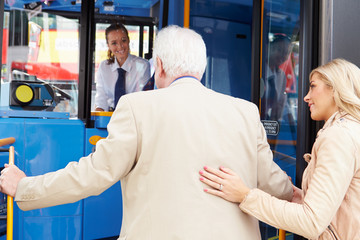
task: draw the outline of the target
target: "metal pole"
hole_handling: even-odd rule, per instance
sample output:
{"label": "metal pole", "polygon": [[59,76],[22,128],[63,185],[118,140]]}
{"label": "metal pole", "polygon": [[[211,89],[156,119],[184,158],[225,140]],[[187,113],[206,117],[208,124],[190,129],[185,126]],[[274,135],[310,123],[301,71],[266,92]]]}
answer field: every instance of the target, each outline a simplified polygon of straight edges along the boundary
{"label": "metal pole", "polygon": [[[9,196],[7,196],[7,230],[6,239],[8,240],[12,240],[13,238],[13,197]],[[9,149],[9,165],[14,165],[14,148],[12,145]]]}
{"label": "metal pole", "polygon": [[285,240],[286,238],[286,234],[285,230],[279,229],[279,240]]}
{"label": "metal pole", "polygon": [[184,28],[189,28],[190,18],[190,0],[184,0]]}

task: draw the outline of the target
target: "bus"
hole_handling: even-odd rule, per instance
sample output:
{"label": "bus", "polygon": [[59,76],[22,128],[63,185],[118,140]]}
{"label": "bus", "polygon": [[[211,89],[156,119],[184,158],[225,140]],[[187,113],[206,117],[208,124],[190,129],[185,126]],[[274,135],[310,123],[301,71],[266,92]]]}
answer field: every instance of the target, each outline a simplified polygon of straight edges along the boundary
{"label": "bus", "polygon": [[[357,23],[351,19],[358,16],[359,8],[353,1],[283,0],[138,0],[85,1],[73,0],[5,0],[0,6],[2,59],[0,93],[0,138],[15,137],[15,164],[29,176],[33,176],[62,168],[70,161],[74,161],[95,151],[97,141],[107,136],[107,124],[112,116],[110,112],[99,113],[94,111],[94,98],[96,87],[96,73],[100,62],[106,58],[107,46],[105,38],[105,29],[110,23],[120,22],[127,26],[130,37],[130,50],[132,54],[151,60],[153,43],[157,30],[172,24],[188,27],[198,32],[204,39],[207,49],[207,67],[201,82],[205,86],[218,92],[250,101],[257,105],[275,161],[292,179],[293,183],[299,186],[306,163],[302,159],[303,154],[310,151],[317,131],[322,126],[310,119],[308,108],[302,99],[308,89],[308,76],[312,69],[336,57],[342,57],[360,65],[360,55],[351,46],[360,39]],[[122,200],[120,184],[116,184],[98,196],[93,196],[71,204],[24,212],[14,206],[14,239],[117,239],[122,223]],[[47,91],[52,101],[39,101],[39,106],[25,106],[13,101],[14,89],[22,84],[38,88],[37,97]],[[278,96],[274,107],[269,107],[268,98],[271,94],[269,83],[274,65],[283,82],[276,89]],[[262,239],[279,239],[278,230],[260,222]],[[4,200],[0,205],[0,240],[6,238],[6,223],[2,214],[7,214]],[[0,165],[8,161],[8,154],[0,152]],[[291,233],[286,233],[286,239],[303,239]],[[281,106],[280,114],[274,115],[275,107]]]}

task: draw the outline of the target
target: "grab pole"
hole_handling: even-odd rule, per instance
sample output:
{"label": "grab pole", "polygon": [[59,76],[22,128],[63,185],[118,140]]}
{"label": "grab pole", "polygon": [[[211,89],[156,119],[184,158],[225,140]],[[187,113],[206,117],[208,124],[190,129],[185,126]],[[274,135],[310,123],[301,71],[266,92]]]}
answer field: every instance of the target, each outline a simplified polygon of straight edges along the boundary
{"label": "grab pole", "polygon": [[[8,195],[7,198],[7,235],[6,239],[9,240],[13,240],[13,197],[12,197]],[[12,146],[10,146],[9,151],[9,165],[14,165],[14,147]]]}
{"label": "grab pole", "polygon": [[285,240],[286,238],[286,234],[285,230],[281,229],[279,229],[279,240]]}

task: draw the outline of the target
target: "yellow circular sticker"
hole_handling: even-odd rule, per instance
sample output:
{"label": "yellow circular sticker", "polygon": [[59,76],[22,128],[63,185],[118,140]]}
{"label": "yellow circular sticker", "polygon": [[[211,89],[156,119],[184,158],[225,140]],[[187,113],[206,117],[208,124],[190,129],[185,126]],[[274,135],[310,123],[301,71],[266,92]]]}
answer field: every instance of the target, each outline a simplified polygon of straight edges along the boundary
{"label": "yellow circular sticker", "polygon": [[33,91],[31,87],[26,85],[21,85],[16,89],[15,94],[16,98],[21,102],[23,103],[27,103],[31,101],[33,99],[33,95],[34,95]]}

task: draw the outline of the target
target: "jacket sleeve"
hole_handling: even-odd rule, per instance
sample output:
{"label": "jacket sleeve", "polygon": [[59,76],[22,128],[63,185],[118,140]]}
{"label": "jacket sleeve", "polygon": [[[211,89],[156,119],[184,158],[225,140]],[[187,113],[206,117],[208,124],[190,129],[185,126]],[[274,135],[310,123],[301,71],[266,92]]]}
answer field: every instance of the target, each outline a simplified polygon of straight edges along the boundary
{"label": "jacket sleeve", "polygon": [[94,153],[80,159],[79,162],[70,162],[64,169],[38,176],[24,178],[19,182],[16,193],[15,200],[21,210],[29,210],[46,207],[75,202],[88,196],[100,194],[129,173],[135,163],[137,147],[137,134],[134,117],[125,96],[120,99],[120,100],[117,108],[112,117],[108,127],[109,134],[107,138],[98,142]]}
{"label": "jacket sleeve", "polygon": [[287,174],[273,161],[273,155],[270,148],[269,144],[268,144],[265,130],[259,118],[258,122],[257,151],[258,152],[257,159],[258,157],[257,172],[258,179],[257,182],[257,187],[262,190],[270,194],[279,198],[287,200],[291,200],[293,195],[292,184],[288,178]]}
{"label": "jacket sleeve", "polygon": [[249,214],[254,216],[260,220],[277,228],[281,228],[294,233],[313,239],[318,237],[327,227],[335,215],[343,200],[353,177],[355,169],[355,147],[349,134],[340,129],[333,128],[328,130],[325,136],[324,132],[317,140],[314,149],[317,155],[316,164],[312,177],[305,195],[303,204],[290,203],[273,197],[258,189],[251,190],[244,201],[240,205],[241,210]]}

